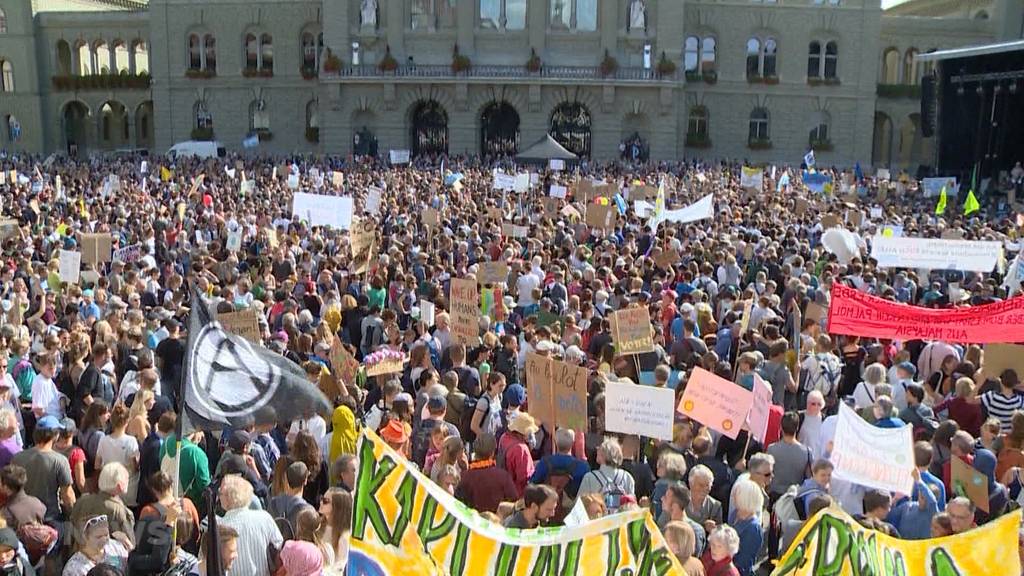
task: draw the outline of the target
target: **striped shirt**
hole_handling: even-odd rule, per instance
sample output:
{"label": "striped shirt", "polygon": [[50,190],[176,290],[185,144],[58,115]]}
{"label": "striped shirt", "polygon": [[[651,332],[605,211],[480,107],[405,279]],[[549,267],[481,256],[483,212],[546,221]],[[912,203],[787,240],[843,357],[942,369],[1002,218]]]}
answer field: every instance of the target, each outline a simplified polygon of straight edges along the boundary
{"label": "striped shirt", "polygon": [[997,418],[1000,422],[1001,432],[1005,434],[1011,431],[1011,421],[1013,413],[1017,410],[1024,409],[1024,395],[1015,392],[1008,396],[1004,396],[1001,392],[995,391],[990,391],[981,395],[980,399],[989,416]]}
{"label": "striped shirt", "polygon": [[227,511],[219,523],[235,529],[238,533],[238,556],[232,566],[231,573],[249,576],[270,576],[268,564],[268,545],[273,544],[278,551],[283,545],[283,538],[272,516],[264,510],[238,509]]}

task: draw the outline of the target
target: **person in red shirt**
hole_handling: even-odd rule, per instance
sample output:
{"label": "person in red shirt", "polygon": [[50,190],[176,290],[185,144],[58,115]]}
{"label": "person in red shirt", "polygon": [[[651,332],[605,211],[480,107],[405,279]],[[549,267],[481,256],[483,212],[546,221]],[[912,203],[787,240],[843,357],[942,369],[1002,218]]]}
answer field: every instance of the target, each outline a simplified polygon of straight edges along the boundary
{"label": "person in red shirt", "polygon": [[485,433],[478,436],[474,443],[474,450],[477,458],[462,475],[461,480],[455,491],[455,497],[470,507],[481,512],[497,512],[498,505],[502,502],[516,501],[519,497],[519,493],[508,471],[497,467],[495,459],[496,441],[493,435]]}
{"label": "person in red shirt", "polygon": [[528,442],[528,438],[539,430],[534,418],[527,413],[519,412],[508,424],[508,429],[499,441],[498,459],[503,459],[505,468],[509,473],[516,487],[517,499],[521,497],[530,478],[534,472],[534,464]]}

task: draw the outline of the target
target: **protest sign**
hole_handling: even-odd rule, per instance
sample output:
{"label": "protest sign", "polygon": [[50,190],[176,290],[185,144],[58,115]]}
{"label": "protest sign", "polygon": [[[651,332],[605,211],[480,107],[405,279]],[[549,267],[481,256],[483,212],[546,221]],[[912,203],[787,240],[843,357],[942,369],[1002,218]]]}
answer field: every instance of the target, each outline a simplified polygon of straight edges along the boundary
{"label": "protest sign", "polygon": [[366,365],[366,376],[371,377],[402,372],[404,368],[404,363],[401,357],[384,356],[374,363]]}
{"label": "protest sign", "polygon": [[820,221],[822,229],[825,230],[832,228],[839,227],[840,225],[840,221],[838,217],[832,214],[828,214],[823,216]]}
{"label": "protest sign", "polygon": [[298,174],[288,174],[287,181],[288,187],[293,190],[298,190],[300,183],[300,178]]}
{"label": "protest sign", "polygon": [[614,218],[615,214],[614,207],[610,205],[592,204],[586,205],[585,221],[588,227],[603,229],[610,228],[614,223]]}
{"label": "protest sign", "polygon": [[349,196],[336,196],[312,194],[299,192],[294,194],[292,214],[307,221],[311,226],[327,226],[341,230],[347,230],[351,228],[353,213],[353,199]]}
{"label": "protest sign", "polygon": [[732,439],[736,438],[750,411],[753,401],[753,393],[746,389],[699,367],[695,367],[688,380],[682,397],[676,410],[689,418],[713,429]]}
{"label": "protest sign", "polygon": [[479,298],[476,281],[466,279],[452,279],[450,285],[451,325],[451,334],[454,342],[473,346],[479,345]]}
{"label": "protest sign", "polygon": [[914,484],[912,474],[914,467],[913,442],[913,428],[909,424],[898,428],[881,428],[868,423],[846,404],[841,402],[831,458],[834,467],[834,476],[863,486],[888,491],[910,494]]}
{"label": "protest sign", "polygon": [[746,300],[743,307],[741,319],[740,335],[745,335],[750,327],[750,319],[752,315],[753,305],[753,300]]}
{"label": "protest sign", "polygon": [[73,251],[59,250],[59,275],[62,282],[73,284],[78,284],[81,266],[82,253]]}
{"label": "protest sign", "polygon": [[435,304],[430,301],[421,299],[419,303],[420,316],[420,320],[425,323],[429,327],[433,327],[435,323]]}
{"label": "protest sign", "polygon": [[669,441],[673,439],[674,407],[674,390],[670,388],[657,388],[650,386],[641,386],[628,382],[624,383],[609,381],[605,389],[605,429],[610,432],[629,434]]}
{"label": "protest sign", "polygon": [[[632,186],[629,190],[629,198],[634,201],[641,200],[641,201],[654,200],[658,194],[658,187],[649,185],[641,185],[639,186]],[[601,195],[606,194],[604,191],[605,186],[602,186]]]}
{"label": "protest sign", "polygon": [[956,177],[932,177],[930,178],[925,178],[921,180],[921,187],[925,197],[936,197],[940,196],[941,190],[944,186],[946,188],[947,196],[956,196],[959,191]]}
{"label": "protest sign", "polygon": [[80,240],[82,261],[87,264],[96,264],[110,262],[112,255],[112,236],[108,233],[80,233]]}
{"label": "protest sign", "polygon": [[879,207],[871,207],[870,210],[870,218],[873,220],[882,218],[884,213],[883,208]]}
{"label": "protest sign", "polygon": [[339,171],[333,171],[331,175],[332,186],[336,188],[342,188],[344,181],[344,174]]}
{"label": "protest sign", "polygon": [[903,226],[899,225],[886,224],[882,228],[880,235],[886,237],[903,237]]}
{"label": "protest sign", "polygon": [[741,182],[741,187],[757,191],[761,191],[763,188],[763,171],[758,168],[745,167],[742,167]]}
{"label": "protest sign", "polygon": [[985,345],[982,367],[986,376],[997,378],[1007,369],[1015,370],[1019,378],[1024,378],[1024,346],[1015,344],[993,343]]}
{"label": "protest sign", "polygon": [[562,159],[555,159],[553,158],[549,160],[549,168],[553,171],[561,171],[565,169],[565,161]]}
{"label": "protest sign", "polygon": [[439,224],[439,214],[437,210],[433,208],[429,207],[425,207],[422,211],[422,217],[424,225],[430,227],[437,227]]}
{"label": "protest sign", "polygon": [[226,249],[230,251],[237,251],[241,249],[243,231],[239,228],[234,230],[229,230],[226,241]]}
{"label": "protest sign", "polygon": [[348,350],[344,345],[339,337],[335,337],[332,342],[331,349],[331,364],[334,370],[336,378],[346,385],[355,385],[357,375],[360,365],[358,361]]}
{"label": "protest sign", "polygon": [[588,369],[558,360],[553,360],[551,366],[551,396],[553,400],[555,414],[554,421],[555,425],[579,431],[587,430],[587,391]]}
{"label": "protest sign", "polygon": [[549,189],[549,196],[553,198],[564,199],[567,195],[567,187],[560,185],[556,185],[552,184]]}
{"label": "protest sign", "polygon": [[557,217],[559,200],[555,198],[547,197],[542,197],[540,200],[543,209],[543,213],[545,217],[553,219]]}
{"label": "protest sign", "polygon": [[593,181],[587,178],[583,178],[577,183],[574,194],[575,201],[589,202],[591,198],[595,197]]}
{"label": "protest sign", "polygon": [[217,320],[226,331],[246,339],[253,343],[260,344],[262,341],[256,309],[249,308],[241,311],[217,314]]}
{"label": "protest sign", "polygon": [[20,236],[21,232],[20,226],[18,220],[8,218],[4,219],[0,219],[0,242],[4,241],[9,238],[16,236]]}
{"label": "protest sign", "polygon": [[996,303],[955,309],[931,309],[893,302],[869,295],[837,283],[833,286],[826,330],[831,334],[854,335],[863,337],[908,340],[916,339],[979,343],[1024,342],[1024,297],[1020,296]]}
{"label": "protest sign", "polygon": [[[141,244],[134,244],[117,250],[112,253],[112,262],[122,262],[126,264],[134,263],[142,257]],[[239,229],[239,235],[241,232]]]}
{"label": "protest sign", "polygon": [[879,268],[923,268],[941,270],[952,270],[990,273],[994,270],[1003,254],[1002,242],[994,241],[973,241],[949,239],[899,237],[890,237],[882,235],[872,238],[871,257],[877,260]]}
{"label": "protest sign", "polygon": [[754,439],[763,444],[766,439],[770,413],[770,408],[772,404],[773,392],[772,388],[759,375],[756,371],[752,373],[753,378],[753,401],[748,415],[747,422],[751,435]]}
{"label": "protest sign", "polygon": [[516,174],[506,174],[496,170],[493,175],[493,188],[497,190],[512,191],[515,189],[516,179]]}
{"label": "protest sign", "polygon": [[895,538],[884,533],[868,529],[837,507],[824,509],[804,523],[788,550],[775,567],[772,576],[804,576],[865,574],[864,566],[877,566],[873,574],[949,576],[995,574],[993,567],[998,566],[998,574],[1013,575],[1021,573],[1020,559],[1016,551],[1021,514],[1019,510],[964,533],[940,538],[917,540]]}
{"label": "protest sign", "polygon": [[820,323],[823,319],[827,317],[827,309],[813,302],[808,302],[804,314],[804,318],[810,320]]}
{"label": "protest sign", "polygon": [[358,274],[363,274],[368,272],[377,255],[375,247],[376,231],[377,226],[375,221],[368,219],[359,222],[351,232],[350,247],[352,262],[350,267],[353,273]]}
{"label": "protest sign", "polygon": [[955,455],[949,458],[951,473],[951,483],[953,490],[953,495],[968,497],[972,503],[986,513],[990,512],[988,482],[986,476]]}
{"label": "protest sign", "polygon": [[379,213],[382,199],[383,191],[379,188],[371,186],[368,190],[367,199],[365,205],[365,211],[372,215],[376,215]]}
{"label": "protest sign", "polygon": [[487,261],[479,263],[479,268],[477,274],[477,280],[479,284],[497,284],[507,282],[508,276],[508,267],[506,263],[502,261],[495,262],[491,261]]}
{"label": "protest sign", "polygon": [[639,306],[616,311],[613,315],[614,339],[616,347],[618,353],[624,355],[646,353],[654,350],[651,321],[649,311],[646,307]]}
{"label": "protest sign", "polygon": [[412,466],[374,433],[366,430],[360,439],[356,456],[359,464],[354,489],[349,570],[360,574],[402,574],[466,576],[472,574],[599,575],[612,574],[675,575],[684,572],[668,547],[648,510],[629,511],[588,522],[582,526],[529,530],[507,529],[480,516]]}
{"label": "protest sign", "polygon": [[502,235],[507,237],[518,238],[527,238],[530,229],[526,226],[515,225],[508,223],[502,223]]}
{"label": "protest sign", "polygon": [[409,164],[410,160],[410,150],[389,150],[389,157],[390,163],[394,165],[403,164]]}
{"label": "protest sign", "polygon": [[514,187],[514,191],[518,193],[524,193],[528,191],[530,187],[530,173],[522,173],[516,175]]}
{"label": "protest sign", "polygon": [[662,222],[666,222],[680,224],[684,224],[710,218],[714,216],[713,205],[713,196],[710,193],[692,204],[683,208],[672,210],[663,210],[660,215],[656,214],[648,223],[648,227],[656,227]]}
{"label": "protest sign", "polygon": [[525,367],[529,413],[542,423],[553,424],[555,416],[554,401],[552,392],[551,375],[553,360],[549,357],[532,352],[527,352]]}
{"label": "protest sign", "polygon": [[655,265],[664,270],[669,270],[671,266],[680,261],[680,256],[676,251],[670,248],[666,248],[661,250],[654,258]]}

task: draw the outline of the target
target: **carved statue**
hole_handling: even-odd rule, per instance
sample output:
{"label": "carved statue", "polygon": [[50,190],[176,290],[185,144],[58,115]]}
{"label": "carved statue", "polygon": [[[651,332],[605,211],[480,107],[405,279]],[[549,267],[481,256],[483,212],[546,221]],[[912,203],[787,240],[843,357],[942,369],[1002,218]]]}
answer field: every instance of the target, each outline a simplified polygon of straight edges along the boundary
{"label": "carved statue", "polygon": [[629,8],[629,30],[636,30],[645,31],[647,27],[646,8],[644,0],[631,0]]}
{"label": "carved statue", "polygon": [[377,24],[377,0],[362,0],[361,5],[361,25],[364,27],[376,28]]}

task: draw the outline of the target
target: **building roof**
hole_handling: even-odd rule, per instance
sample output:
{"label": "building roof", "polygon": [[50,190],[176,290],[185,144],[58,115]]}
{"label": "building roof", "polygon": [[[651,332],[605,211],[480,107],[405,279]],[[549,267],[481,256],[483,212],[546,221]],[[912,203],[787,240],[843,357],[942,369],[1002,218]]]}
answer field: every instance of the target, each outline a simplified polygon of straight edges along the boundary
{"label": "building roof", "polygon": [[1024,50],[1024,40],[1017,40],[1015,41],[977,46],[951,49],[919,54],[914,59],[918,61],[936,61],[959,58],[1001,53]]}

